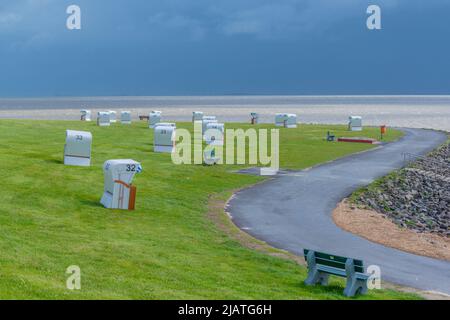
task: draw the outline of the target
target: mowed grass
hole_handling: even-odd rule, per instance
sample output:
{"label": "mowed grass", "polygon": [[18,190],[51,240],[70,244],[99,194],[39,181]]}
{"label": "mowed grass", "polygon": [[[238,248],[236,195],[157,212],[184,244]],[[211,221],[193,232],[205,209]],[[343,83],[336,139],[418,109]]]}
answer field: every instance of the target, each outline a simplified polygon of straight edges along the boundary
{"label": "mowed grass", "polygon": [[[273,257],[245,248],[218,229],[207,217],[208,195],[215,193],[221,193],[258,182],[263,178],[232,173],[230,166],[172,165],[170,154],[157,154],[153,152],[153,134],[143,121],[130,126],[114,125],[108,128],[101,128],[92,123],[56,121],[0,120],[0,173],[2,177],[0,192],[0,298],[5,299],[342,299],[343,280],[336,280],[327,288],[305,286],[306,269],[291,261]],[[372,147],[364,144],[329,143],[322,141],[328,129],[339,135],[355,135],[345,131],[345,127],[301,125],[298,129],[280,129],[281,167],[293,169],[306,167]],[[99,203],[103,190],[103,178],[102,165],[106,159],[131,158],[142,163],[144,171],[135,178],[134,183],[137,187],[137,209],[131,212],[104,209]],[[89,168],[63,166],[62,160],[66,129],[84,130],[93,132],[93,163]],[[80,266],[82,274],[82,289],[73,291],[66,289],[66,268],[72,265]],[[376,291],[358,299],[408,299],[416,296],[390,291]],[[355,134],[376,137],[379,129],[374,128]],[[401,133],[391,130],[386,138],[391,140],[399,137]],[[249,128],[249,125],[227,124],[227,128],[236,127]],[[179,122],[178,127],[192,128],[191,124]],[[261,128],[273,126],[261,124]]]}

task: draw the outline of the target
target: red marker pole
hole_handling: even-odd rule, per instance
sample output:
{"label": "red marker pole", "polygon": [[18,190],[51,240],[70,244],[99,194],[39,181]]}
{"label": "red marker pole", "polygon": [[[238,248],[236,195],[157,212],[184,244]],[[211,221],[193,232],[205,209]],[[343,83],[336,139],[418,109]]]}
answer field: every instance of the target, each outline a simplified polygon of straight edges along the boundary
{"label": "red marker pole", "polygon": [[386,125],[382,125],[381,127],[380,125],[381,140],[383,140],[383,137],[386,132]]}

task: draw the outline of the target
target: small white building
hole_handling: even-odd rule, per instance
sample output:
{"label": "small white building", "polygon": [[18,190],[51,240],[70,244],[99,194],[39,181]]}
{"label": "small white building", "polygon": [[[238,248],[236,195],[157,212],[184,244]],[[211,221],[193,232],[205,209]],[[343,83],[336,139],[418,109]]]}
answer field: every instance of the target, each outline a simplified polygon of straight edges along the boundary
{"label": "small white building", "polygon": [[154,152],[166,153],[170,153],[174,152],[175,148],[176,130],[176,125],[167,123],[165,124],[157,124],[154,129]]}
{"label": "small white building", "polygon": [[295,114],[281,113],[277,113],[275,116],[275,125],[277,126],[281,126],[287,128],[296,128],[297,126],[297,115]]}
{"label": "small white building", "polygon": [[97,125],[100,126],[110,126],[111,123],[110,118],[110,113],[108,112],[98,112],[97,117]]}
{"label": "small white building", "polygon": [[284,127],[287,128],[297,128],[297,115],[295,114],[288,114],[286,119],[284,123]]}
{"label": "small white building", "polygon": [[349,118],[348,129],[351,131],[362,131],[363,128],[362,123],[362,117],[360,116],[350,116]]}
{"label": "small white building", "polygon": [[156,124],[161,122],[161,118],[162,112],[160,111],[155,110],[150,112],[149,117],[148,124],[149,128],[154,128]]}
{"label": "small white building", "polygon": [[121,114],[121,123],[124,124],[131,124],[132,122],[131,112],[129,111],[122,111]]}
{"label": "small white building", "polygon": [[112,123],[116,123],[117,121],[117,115],[116,111],[113,111],[112,110],[108,111],[110,114],[110,122]]}
{"label": "small white building", "polygon": [[251,124],[258,124],[259,120],[259,114],[255,112],[252,112],[251,114],[250,112]]}
{"label": "small white building", "polygon": [[204,116],[202,119],[202,134],[203,136],[205,132],[209,123],[218,123],[218,122],[215,116]]}
{"label": "small white building", "polygon": [[216,155],[215,148],[209,149],[211,148],[207,148],[204,152],[203,155],[203,159],[205,164],[208,165],[214,165],[219,163],[221,159]]}
{"label": "small white building", "polygon": [[275,116],[275,124],[276,126],[280,126],[284,127],[286,121],[288,117],[288,114],[284,113],[277,113]]}
{"label": "small white building", "polygon": [[223,145],[224,141],[224,133],[225,129],[223,123],[211,122],[206,124],[206,130],[203,136],[203,137],[207,144],[222,145]]}
{"label": "small white building", "polygon": [[91,121],[91,111],[89,110],[83,110],[79,111],[81,112],[81,121]]}
{"label": "small white building", "polygon": [[198,121],[202,121],[203,119],[203,112],[199,111],[194,111],[192,117],[192,122]]}
{"label": "small white building", "polygon": [[103,167],[104,175],[104,192],[100,203],[106,208],[114,209],[135,210],[136,189],[132,184],[135,174],[142,171],[140,163],[130,159],[118,159],[116,160],[109,160],[105,162]]}
{"label": "small white building", "polygon": [[64,164],[74,166],[90,166],[91,160],[92,136],[91,132],[68,130],[66,130],[66,141],[64,149]]}

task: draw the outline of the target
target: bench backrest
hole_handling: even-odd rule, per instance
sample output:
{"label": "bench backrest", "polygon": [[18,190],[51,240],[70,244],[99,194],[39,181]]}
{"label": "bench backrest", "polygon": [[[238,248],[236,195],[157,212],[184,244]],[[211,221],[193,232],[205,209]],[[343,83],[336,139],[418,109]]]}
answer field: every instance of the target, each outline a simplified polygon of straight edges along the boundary
{"label": "bench backrest", "polygon": [[[315,260],[316,264],[330,266],[339,269],[346,270],[346,261],[350,258],[323,253],[323,252],[314,251]],[[364,273],[364,265],[362,260],[353,259],[354,271],[360,273]],[[304,257],[307,262],[307,256],[310,250],[304,248]]]}

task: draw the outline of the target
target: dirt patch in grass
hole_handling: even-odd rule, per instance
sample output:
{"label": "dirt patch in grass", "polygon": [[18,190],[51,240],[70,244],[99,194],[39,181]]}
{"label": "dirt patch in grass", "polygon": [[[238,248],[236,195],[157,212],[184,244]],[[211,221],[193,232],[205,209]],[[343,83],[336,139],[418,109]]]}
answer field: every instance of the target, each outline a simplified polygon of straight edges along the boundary
{"label": "dirt patch in grass", "polygon": [[429,233],[419,233],[405,228],[401,228],[382,215],[373,210],[363,209],[358,208],[352,205],[345,199],[337,207],[333,213],[333,220],[339,227],[347,231],[379,244],[411,253],[438,259],[450,261],[450,238]]}

